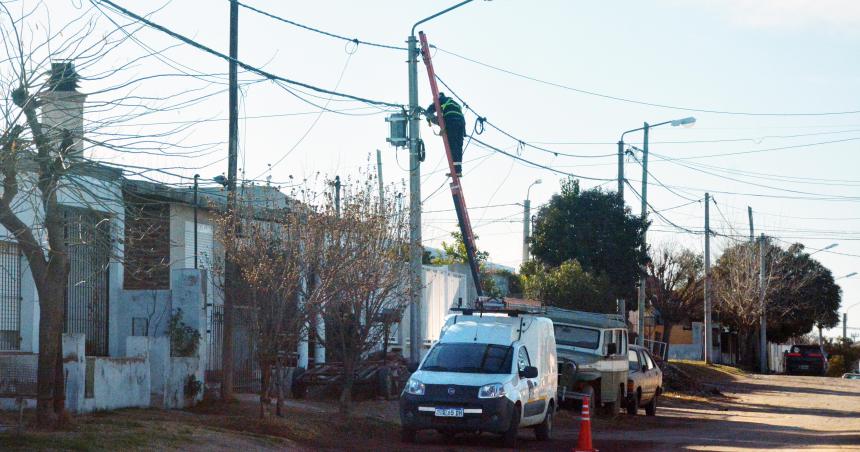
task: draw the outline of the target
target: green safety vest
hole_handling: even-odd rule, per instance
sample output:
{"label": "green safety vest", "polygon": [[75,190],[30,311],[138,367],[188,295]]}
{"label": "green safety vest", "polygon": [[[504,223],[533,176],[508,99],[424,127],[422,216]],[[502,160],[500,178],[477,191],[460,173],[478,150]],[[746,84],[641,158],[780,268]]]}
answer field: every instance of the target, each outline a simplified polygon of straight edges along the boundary
{"label": "green safety vest", "polygon": [[448,98],[445,103],[440,106],[444,116],[455,115],[463,116],[460,106],[452,99]]}

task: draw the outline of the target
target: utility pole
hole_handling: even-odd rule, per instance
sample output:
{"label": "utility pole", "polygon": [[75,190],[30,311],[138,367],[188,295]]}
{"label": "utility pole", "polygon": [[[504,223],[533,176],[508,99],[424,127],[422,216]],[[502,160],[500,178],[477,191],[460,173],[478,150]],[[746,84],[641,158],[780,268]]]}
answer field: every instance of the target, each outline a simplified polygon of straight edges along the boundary
{"label": "utility pole", "polygon": [[340,194],[341,190],[341,182],[339,176],[335,176],[334,189],[335,189],[334,198],[336,212],[336,216],[339,218],[341,215],[341,198]]}
{"label": "utility pole", "polygon": [[847,312],[844,312],[843,315],[843,339],[847,339]]}
{"label": "utility pole", "polygon": [[522,262],[524,263],[528,261],[529,257],[529,247],[530,225],[530,201],[528,198],[524,200],[523,233],[522,256]]}
{"label": "utility pole", "polygon": [[[648,173],[649,125],[646,121],[643,128],[644,134],[642,165],[643,171],[642,180],[641,203],[641,217],[644,223],[647,219],[647,181]],[[638,304],[637,344],[644,347],[645,321],[646,278],[643,268],[639,281]],[[646,231],[643,229],[643,240],[641,248],[642,255],[646,255],[647,249]]]}
{"label": "utility pole", "polygon": [[760,291],[760,307],[761,311],[760,322],[760,369],[762,373],[767,373],[768,369],[767,363],[766,318],[765,298],[766,291],[765,274],[766,270],[765,261],[765,235],[762,233],[760,237],[760,273],[759,277]]}
{"label": "utility pole", "polygon": [[382,173],[382,165],[381,152],[378,148],[376,151],[377,161],[377,173],[379,193],[379,199],[380,211],[384,210],[383,209],[384,201],[384,187]]}
{"label": "utility pole", "polygon": [[705,265],[704,296],[704,360],[706,364],[711,364],[713,360],[711,356],[712,333],[711,314],[711,293],[710,280],[711,276],[710,269],[710,238],[709,211],[710,197],[709,193],[705,193],[705,244],[704,253]]}
{"label": "utility pole", "polygon": [[618,161],[617,165],[618,169],[618,178],[617,185],[618,183],[617,193],[623,201],[624,197],[624,141],[618,141]]}
{"label": "utility pole", "polygon": [[754,232],[753,213],[751,208],[752,207],[748,206],[749,230],[750,228],[750,243],[754,243],[755,239]]}
{"label": "utility pole", "polygon": [[420,309],[423,287],[423,279],[422,262],[423,252],[421,222],[420,160],[420,108],[418,104],[417,69],[418,57],[417,40],[413,31],[408,40],[409,123],[410,175],[410,257],[409,265],[410,283],[410,351],[409,355],[411,363],[418,363],[420,359],[421,334]]}
{"label": "utility pole", "polygon": [[[229,53],[230,57],[228,79],[229,102],[228,147],[228,178],[227,182],[228,198],[228,214],[235,214],[237,167],[238,130],[238,80],[237,76],[238,40],[238,4],[236,0],[230,0],[230,26]],[[229,255],[225,255],[226,276],[225,281],[225,293],[223,318],[222,359],[222,373],[221,392],[222,400],[229,401],[233,396],[233,329],[234,317],[233,313],[234,297],[232,290],[235,274],[235,267],[229,259]]]}
{"label": "utility pole", "polygon": [[200,175],[195,173],[194,177],[193,194],[193,214],[194,232],[193,236],[194,244],[194,270],[198,269],[198,200],[198,183]]}

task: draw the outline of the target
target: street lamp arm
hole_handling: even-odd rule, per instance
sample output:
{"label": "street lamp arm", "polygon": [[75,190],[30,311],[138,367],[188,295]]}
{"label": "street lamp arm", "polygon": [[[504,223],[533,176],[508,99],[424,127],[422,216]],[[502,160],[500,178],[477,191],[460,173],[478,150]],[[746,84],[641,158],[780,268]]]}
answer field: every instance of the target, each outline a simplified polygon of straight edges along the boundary
{"label": "street lamp arm", "polygon": [[466,0],[459,3],[439,12],[434,14],[419,21],[414,24],[411,30],[411,35],[414,36],[415,34],[415,29],[421,24],[433,19],[459,7],[471,2],[472,0]]}

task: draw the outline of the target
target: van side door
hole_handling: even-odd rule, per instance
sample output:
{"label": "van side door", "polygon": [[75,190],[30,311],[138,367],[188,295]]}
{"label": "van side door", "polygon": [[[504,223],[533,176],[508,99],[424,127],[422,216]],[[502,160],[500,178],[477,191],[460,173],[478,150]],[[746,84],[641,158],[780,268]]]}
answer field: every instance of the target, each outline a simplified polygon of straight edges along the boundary
{"label": "van side door", "polygon": [[[519,381],[518,388],[520,392],[520,399],[522,403],[523,409],[522,421],[530,423],[534,419],[528,419],[543,415],[546,400],[539,395],[539,380],[542,376],[538,374],[537,378],[524,378],[518,375]],[[524,371],[526,367],[533,366],[527,347],[523,344],[517,351],[516,369],[519,375]]]}

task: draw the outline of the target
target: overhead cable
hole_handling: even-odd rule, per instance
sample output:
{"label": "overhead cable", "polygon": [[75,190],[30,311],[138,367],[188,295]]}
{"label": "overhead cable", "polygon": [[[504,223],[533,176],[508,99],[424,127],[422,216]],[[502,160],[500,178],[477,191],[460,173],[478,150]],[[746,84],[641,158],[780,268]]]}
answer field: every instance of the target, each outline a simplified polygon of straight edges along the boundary
{"label": "overhead cable", "polygon": [[341,97],[373,105],[379,105],[397,108],[404,108],[404,105],[371,99],[344,93],[329,90],[305,83],[283,77],[269,72],[233,58],[204,45],[134,13],[129,10],[118,5],[110,0],[90,0],[96,7],[100,3],[107,4],[120,13],[143,23],[191,46],[217,57],[227,61],[234,62],[239,66],[248,71],[253,72],[268,79],[306,88],[318,92]]}
{"label": "overhead cable", "polygon": [[437,47],[438,51],[475,64],[521,78],[542,84],[592,96],[623,102],[661,108],[683,111],[727,115],[752,116],[830,116],[841,115],[860,114],[860,110],[855,110],[828,112],[793,112],[789,113],[775,112],[753,112],[731,111],[676,106],[665,104],[649,102],[615,96],[569,86],[544,80],[531,76],[526,75],[486,63]]}
{"label": "overhead cable", "polygon": [[353,43],[357,45],[362,44],[369,46],[387,49],[406,51],[408,48],[396,46],[365,41],[360,40],[356,38],[351,38],[322,30],[290,20],[237,1],[236,3],[242,7],[275,20],[310,31],[334,38]]}

